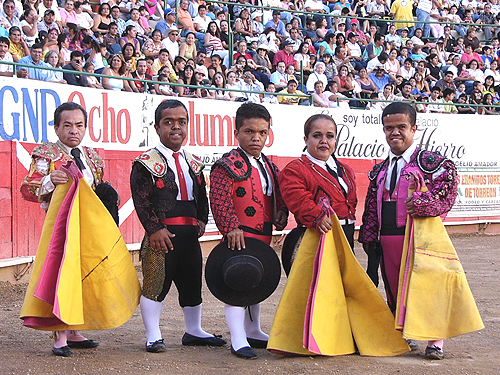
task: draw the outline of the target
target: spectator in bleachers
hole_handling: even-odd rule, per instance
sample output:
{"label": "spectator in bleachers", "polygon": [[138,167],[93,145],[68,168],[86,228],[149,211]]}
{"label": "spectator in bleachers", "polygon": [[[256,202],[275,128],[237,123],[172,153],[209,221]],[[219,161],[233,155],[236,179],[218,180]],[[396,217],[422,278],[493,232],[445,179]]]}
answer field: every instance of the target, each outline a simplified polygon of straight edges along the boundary
{"label": "spectator in bleachers", "polygon": [[[237,73],[235,71],[229,70],[228,69],[226,76],[226,88],[236,90],[241,90],[241,88],[239,80],[237,77]],[[238,97],[239,98],[243,98],[243,94],[240,92],[233,92],[235,99],[235,101],[239,101]]]}
{"label": "spectator in bleachers", "polygon": [[157,0],[144,0],[144,7],[146,8],[147,12],[147,19],[151,19],[157,21],[161,18],[155,15],[156,12],[161,15],[163,13],[163,9],[161,3]]}
{"label": "spectator in bleachers", "polygon": [[234,24],[235,36],[235,40],[244,40],[248,42],[251,42],[255,36],[253,30],[253,26],[249,10],[246,8],[242,8],[239,14],[239,17],[235,20]]}
{"label": "spectator in bleachers", "polygon": [[398,22],[394,24],[396,29],[400,34],[402,29],[407,28],[412,35],[414,27],[413,18],[412,10],[413,12],[413,1],[409,0],[395,0],[392,4],[390,10],[390,15],[394,20],[401,21],[408,21],[406,22]]}
{"label": "spectator in bleachers", "polygon": [[217,54],[215,54],[210,57],[211,64],[207,69],[208,73],[208,77],[211,81],[216,72],[222,73],[225,77],[225,73],[227,69],[222,63],[222,58]]}
{"label": "spectator in bleachers", "polygon": [[497,60],[493,60],[490,65],[489,69],[486,69],[485,72],[485,76],[492,76],[494,79],[494,86],[498,88],[500,88],[500,73],[498,70],[498,62]]}
{"label": "spectator in bleachers", "polygon": [[[271,27],[272,28],[276,31],[276,38],[277,36],[280,40],[286,38],[286,34],[287,34],[284,23],[280,20],[280,11],[278,10],[273,10],[272,15],[272,19],[265,24],[265,28]],[[310,1],[317,1],[315,0],[307,0]],[[321,3],[321,1],[318,2]]]}
{"label": "spectator in bleachers", "polygon": [[475,31],[476,31],[475,27],[472,26],[467,29],[466,37],[465,35],[464,41],[465,49],[467,46],[471,46],[473,51],[479,50],[482,46],[479,40],[476,35]]}
{"label": "spectator in bleachers", "polygon": [[125,32],[126,27],[125,22],[125,20],[121,18],[122,13],[121,12],[120,7],[116,6],[112,6],[111,11],[111,20],[117,25],[118,29],[118,34],[121,35]]}
{"label": "spectator in bleachers", "polygon": [[70,43],[68,35],[63,33],[59,35],[57,40],[58,42],[59,54],[60,54],[64,64],[69,63],[70,59],[71,50],[69,48]]}
{"label": "spectator in bleachers", "polygon": [[412,85],[409,81],[405,81],[402,85],[402,89],[400,93],[396,95],[401,100],[416,102],[416,97],[412,94],[411,93],[412,89]]}
{"label": "spectator in bleachers", "polygon": [[[102,89],[102,86],[96,77],[90,75],[86,77],[88,82],[88,87]],[[86,62],[84,66],[84,71],[89,73],[93,73],[95,72],[94,65],[90,62]]]}
{"label": "spectator in bleachers", "polygon": [[338,83],[338,91],[347,97],[353,97],[354,93],[355,85],[355,81],[353,78],[346,65],[343,65],[338,68],[338,75],[334,77],[334,81]]}
{"label": "spectator in bleachers", "polygon": [[242,79],[240,82],[240,89],[247,92],[242,93],[242,97],[247,99],[247,101],[258,103],[262,102],[261,101],[260,96],[262,96],[256,92],[264,92],[264,87],[261,82],[258,81],[251,70],[247,68],[243,73]]}
{"label": "spectator in bleachers", "polygon": [[169,80],[168,76],[161,73],[158,77],[158,81],[163,82],[165,82],[165,84],[156,84],[155,87],[156,87],[155,92],[159,95],[173,96],[177,96],[179,95],[175,92],[174,92],[171,85],[167,83]]}
{"label": "spectator in bleachers", "polygon": [[130,57],[132,61],[133,69],[135,69],[135,59],[140,55],[134,48],[133,44],[129,43],[126,43],[122,48],[121,53],[124,58],[126,57]]}
{"label": "spectator in bleachers", "polygon": [[182,74],[182,72],[183,72],[186,65],[186,59],[180,56],[176,56],[174,59],[174,63],[173,68],[175,73],[179,78]]}
{"label": "spectator in bleachers", "polygon": [[[491,8],[491,4],[487,3],[485,4],[484,5],[484,12],[482,12],[478,19],[478,23],[487,24],[498,24],[498,23],[495,16],[491,11],[492,7]],[[486,40],[490,40],[495,34],[496,36],[497,29],[493,26],[482,26],[482,29]]]}
{"label": "spectator in bleachers", "polygon": [[429,100],[430,103],[427,108],[430,113],[443,113],[444,109],[442,105],[433,103],[443,103],[443,101],[440,97],[442,93],[440,88],[438,87],[433,87],[431,90],[431,94]]}
{"label": "spectator in bleachers", "polygon": [[[43,0],[38,6],[38,13],[40,17],[45,19],[45,18],[47,14],[47,10],[52,10],[54,15],[52,23],[53,22],[55,22],[58,27],[60,32],[62,31],[62,24],[58,4],[57,6],[57,1],[51,0]],[[40,26],[43,22],[43,21],[39,23],[39,29],[41,31]],[[47,31],[49,30],[44,30]]]}
{"label": "spectator in bleachers", "polygon": [[[162,36],[161,32],[157,29],[152,31],[151,38],[142,46],[142,51],[145,56],[152,56],[153,58],[157,58],[159,53],[162,48],[168,49],[162,42]],[[169,51],[170,55],[171,63],[173,62],[172,58],[179,54],[177,53],[175,54],[170,53],[170,49]],[[178,46],[176,39],[174,43]],[[171,40],[167,38],[166,41]],[[178,48],[177,51],[178,52]]]}
{"label": "spectator in bleachers", "polygon": [[82,51],[81,44],[82,37],[79,29],[77,25],[73,23],[68,23],[66,26],[67,33],[69,41],[69,50],[73,51],[75,50]]}
{"label": "spectator in bleachers", "polygon": [[[130,19],[125,23],[126,27],[126,31],[129,26],[134,26],[136,31],[136,35],[135,38],[137,38],[143,45],[147,40],[148,38],[146,34],[147,30],[146,31],[140,22],[140,13],[138,9],[132,9],[130,13]],[[138,50],[140,51],[140,47]]]}
{"label": "spectator in bleachers", "polygon": [[[177,83],[181,84],[192,85],[196,85],[195,73],[195,69],[190,65],[186,65],[186,66],[182,75],[183,76],[178,79]],[[197,93],[196,88],[188,87],[177,86],[176,88],[177,92],[180,97],[192,97],[197,98],[202,96]]]}
{"label": "spectator in bleachers", "polygon": [[[340,66],[346,66],[349,72],[350,72],[354,71],[354,67],[351,63],[351,58],[347,53],[346,47],[341,44],[340,45],[338,41],[335,50],[335,53],[333,57],[332,61],[335,65],[338,71]],[[338,40],[340,35],[338,36],[337,37],[337,41]]]}
{"label": "spectator in bleachers", "polygon": [[175,73],[174,72],[171,64],[169,60],[170,60],[170,55],[167,49],[161,49],[159,53],[158,58],[155,59],[152,66],[153,75],[157,75],[159,72],[160,68],[167,66],[169,71],[168,74],[171,81],[172,82],[176,82],[178,78],[179,77],[174,77]]}
{"label": "spectator in bleachers", "polygon": [[288,38],[283,41],[282,45],[282,49],[277,52],[274,57],[273,62],[273,66],[275,67],[279,61],[284,61],[286,66],[293,65],[295,64],[295,62],[293,54],[293,41]]}
{"label": "spectator in bleachers", "polygon": [[216,90],[208,90],[208,98],[220,100],[233,101],[235,97],[233,92],[220,90],[226,88],[226,82],[224,74],[220,72],[217,72],[213,75],[211,88],[212,86]]}
{"label": "spectator in bleachers", "polygon": [[385,35],[387,32],[387,22],[380,20],[387,14],[389,14],[389,10],[384,0],[374,0],[369,3],[366,10],[367,10],[368,14],[372,19],[376,19],[376,21],[370,21],[371,25],[376,25],[380,34]]}
{"label": "spectator in bleachers", "polygon": [[178,28],[176,22],[175,23],[177,13],[174,9],[170,8],[166,8],[164,14],[164,19],[160,20],[155,26],[155,29],[160,30],[161,34],[162,34],[162,38],[167,38],[168,36],[168,32],[169,30],[175,28],[173,27]]}
{"label": "spectator in bleachers", "polygon": [[438,61],[439,63],[438,56],[435,54],[430,54],[427,58],[428,63],[427,66],[428,70],[429,68],[429,73],[426,77],[426,79],[431,85],[432,86],[438,81],[443,78],[440,67],[439,68]]}
{"label": "spectator in bleachers", "polygon": [[210,21],[204,39],[204,44],[207,55],[217,54],[223,59],[228,55],[229,51],[224,48],[222,41],[220,38],[220,32],[216,22]]}
{"label": "spectator in bleachers", "polygon": [[130,43],[133,45],[136,52],[140,51],[140,45],[139,41],[137,37],[137,31],[135,26],[130,24],[126,26],[123,36],[119,39],[120,48],[121,47],[122,49],[125,44]]}
{"label": "spectator in bleachers", "polygon": [[330,108],[330,102],[328,94],[324,92],[324,85],[322,81],[316,81],[314,85],[314,91],[312,94],[313,101],[313,105],[316,107]]}
{"label": "spectator in bleachers", "polygon": [[286,72],[286,67],[285,62],[281,61],[277,64],[276,69],[276,71],[271,74],[270,78],[270,82],[272,82],[275,86],[276,90],[279,91],[285,88],[290,78]]}
{"label": "spectator in bleachers", "polygon": [[478,61],[474,60],[471,60],[469,64],[467,69],[469,76],[471,76],[472,77],[474,81],[478,81],[482,83],[484,83],[485,77],[484,72],[480,69]]}
{"label": "spectator in bleachers", "polygon": [[189,6],[189,0],[180,0],[180,6],[177,10],[178,14],[178,26],[182,31],[182,35],[185,36],[189,32],[196,33],[192,17],[188,10]]}
{"label": "spectator in bleachers", "polygon": [[26,41],[29,48],[35,43],[35,41],[38,37],[38,16],[37,12],[33,9],[25,10],[21,19],[20,27],[22,32],[22,36]]}
{"label": "spectator in bleachers", "polygon": [[[107,3],[103,3],[99,6],[98,10],[93,19],[93,24],[92,28],[93,32],[99,32],[103,34],[106,34],[110,28],[110,24],[117,21],[114,21],[111,16],[111,6]],[[75,2],[75,11],[77,4]]]}
{"label": "spectator in bleachers", "polygon": [[443,98],[442,100],[444,104],[442,107],[443,109],[443,113],[449,113],[454,114],[458,112],[457,108],[456,107],[453,103],[453,99],[455,98],[455,90],[454,90],[450,88],[446,88],[443,92]]}
{"label": "spectator in bleachers", "polygon": [[[296,71],[300,72],[302,68],[304,75],[308,76],[312,72],[313,68],[310,64],[310,60],[309,49],[310,45],[306,42],[302,42],[294,56],[295,62],[295,67]],[[307,80],[307,77],[304,78]],[[267,48],[266,51],[267,53]]]}
{"label": "spectator in bleachers", "polygon": [[[481,111],[480,114],[487,115],[497,115],[499,114],[496,108],[488,107],[480,107]],[[489,93],[487,93],[487,94],[483,96],[483,100],[481,104],[490,106],[494,104],[493,99],[493,95]]]}
{"label": "spectator in bleachers", "polygon": [[448,70],[444,74],[443,78],[437,81],[435,85],[436,86],[440,88],[443,93],[446,88],[449,88],[453,90],[453,92],[456,92],[456,88],[457,89],[453,80],[453,72]]}
{"label": "spectator in bleachers", "polygon": [[68,23],[72,23],[76,25],[77,25],[77,22],[76,13],[74,10],[74,1],[72,0],[66,0],[64,8],[60,8],[60,14],[62,22],[63,27],[66,27]]}
{"label": "spectator in bleachers", "polygon": [[57,23],[55,21],[55,12],[51,9],[47,9],[44,14],[42,20],[37,24],[38,31],[46,31],[47,33],[52,29],[56,29],[60,33],[61,29]]}
{"label": "spectator in bleachers", "polygon": [[[9,51],[10,46],[10,42],[8,38],[2,36],[1,38],[0,36],[0,61],[7,62],[13,62],[13,59],[11,54]],[[0,64],[0,76],[11,77],[13,76],[13,66],[11,65],[4,64]]]}
{"label": "spectator in bleachers", "polygon": [[[314,70],[309,76],[306,83],[306,87],[307,93],[311,93],[314,92],[314,86],[317,81],[322,81],[323,83],[323,87],[326,87],[328,80],[325,74],[324,75],[325,68],[325,64],[322,62],[317,62],[314,67]],[[290,77],[289,80],[291,79]]]}
{"label": "spectator in bleachers", "polygon": [[[167,31],[167,38],[164,38],[161,42],[162,47],[167,49],[169,51],[171,59],[172,59],[179,55],[180,51],[180,38],[179,36],[180,30],[175,26]],[[152,36],[154,39],[155,34],[159,33],[159,29],[153,32]],[[161,39],[161,32],[160,34],[160,41]]]}
{"label": "spectator in bleachers", "polygon": [[[67,70],[71,70],[77,72],[83,72],[83,53],[80,51],[72,51],[69,64],[64,65],[63,69]],[[87,76],[82,74],[74,73],[66,73],[66,72],[62,74],[64,79],[68,84],[73,85],[87,87],[88,83]]]}
{"label": "spectator in bleachers", "polygon": [[[121,77],[128,78],[133,78],[132,75],[133,68],[132,65],[132,58],[129,56],[123,56],[123,60],[124,62],[119,72],[121,76]],[[139,92],[138,88],[133,81],[129,80],[124,80],[123,83],[123,89],[124,91],[133,92]]]}
{"label": "spectator in bleachers", "polygon": [[264,32],[264,26],[262,22],[262,18],[263,14],[260,10],[256,10],[251,14],[252,22],[252,29],[254,33],[254,35],[258,36]]}
{"label": "spectator in bleachers", "polygon": [[195,33],[191,32],[190,32],[185,35],[185,40],[180,46],[180,50],[179,55],[187,60],[193,58],[193,59],[197,57],[197,48],[195,42],[196,40]]}
{"label": "spectator in bleachers", "polygon": [[380,55],[384,50],[385,37],[382,34],[376,33],[373,38],[373,42],[369,43],[366,47],[365,51],[363,53],[363,57],[364,61],[368,61]]}
{"label": "spectator in bleachers", "polygon": [[3,11],[0,15],[0,26],[4,27],[7,30],[14,26],[21,27],[21,22],[16,14],[16,6],[14,0],[3,0]]}
{"label": "spectator in bleachers", "polygon": [[29,67],[23,67],[17,66],[17,77],[22,78],[27,78],[37,80],[45,81],[49,82],[50,76],[49,71],[42,69],[36,69],[30,66],[47,67],[49,66],[40,59],[42,58],[43,48],[41,44],[36,43],[31,46],[30,55],[24,57],[19,60],[19,63],[29,65]]}
{"label": "spectator in bleachers", "polygon": [[390,77],[386,72],[385,68],[382,64],[378,64],[380,65],[376,66],[371,74],[369,74],[369,78],[370,78],[377,88],[377,92],[382,92],[384,87],[389,83],[393,83]]}
{"label": "spectator in bleachers", "polygon": [[113,50],[113,53],[116,53],[119,46],[120,42],[120,36],[118,33],[118,27],[116,23],[115,22],[111,22],[109,26],[109,30],[108,31],[103,37],[103,42],[106,47],[109,51]]}
{"label": "spectator in bleachers", "polygon": [[[121,75],[120,72],[123,62],[121,55],[115,55],[111,55],[108,59],[108,67],[104,69],[103,74],[104,75],[119,77]],[[113,78],[103,77],[102,80],[102,85],[104,89],[120,91],[124,88],[123,80],[117,78]]]}

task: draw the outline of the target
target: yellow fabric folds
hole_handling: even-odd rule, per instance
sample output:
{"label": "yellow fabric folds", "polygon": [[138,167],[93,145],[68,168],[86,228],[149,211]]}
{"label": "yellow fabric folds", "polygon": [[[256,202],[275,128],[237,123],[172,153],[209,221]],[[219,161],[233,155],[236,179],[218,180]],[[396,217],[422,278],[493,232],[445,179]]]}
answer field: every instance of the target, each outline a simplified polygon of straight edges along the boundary
{"label": "yellow fabric folds", "polygon": [[[32,328],[46,330],[63,330],[68,329],[91,330],[116,328],[126,322],[133,314],[138,304],[140,295],[140,285],[129,253],[120,232],[108,211],[85,180],[81,177],[69,215],[64,253],[60,264],[53,305],[34,296],[46,258],[56,219],[64,199],[72,184],[72,180],[64,185],[58,185],[53,194],[44,224],[32,274],[21,312],[21,318]],[[30,325],[34,317],[45,323]],[[57,323],[51,326],[47,323]]]}
{"label": "yellow fabric folds", "polygon": [[[386,356],[401,354],[409,350],[406,342],[394,327],[394,318],[379,292],[354,256],[346,239],[337,217],[332,214],[333,228],[325,237],[323,250],[314,275],[314,261],[320,242],[320,233],[315,229],[307,229],[299,249],[278,307],[270,334],[268,347],[271,351],[304,355],[340,355],[354,353],[356,345],[361,355]],[[306,317],[306,307],[310,299],[310,315]]]}
{"label": "yellow fabric folds", "polygon": [[403,330],[403,336],[410,339],[423,340],[440,340],[479,330],[484,327],[466,278],[461,263],[442,222],[440,217],[428,217],[424,218],[408,218],[399,279],[396,327]]}

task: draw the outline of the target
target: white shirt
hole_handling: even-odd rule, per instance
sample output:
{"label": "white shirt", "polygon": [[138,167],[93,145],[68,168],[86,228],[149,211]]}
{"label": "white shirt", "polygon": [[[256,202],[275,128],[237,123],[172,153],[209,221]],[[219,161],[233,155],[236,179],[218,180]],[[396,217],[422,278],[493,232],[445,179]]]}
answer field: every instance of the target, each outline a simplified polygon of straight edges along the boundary
{"label": "white shirt", "polygon": [[164,39],[163,39],[161,43],[162,43],[162,48],[166,48],[169,52],[170,56],[172,56],[173,59],[177,56],[179,55],[179,45],[176,41],[172,42],[168,37]]}
{"label": "white shirt", "polygon": [[[1,64],[0,65],[0,72],[13,72],[13,65]],[[0,61],[11,62],[13,62],[13,59],[11,53],[7,51],[3,59],[0,58]]]}
{"label": "white shirt", "polygon": [[[273,184],[272,177],[269,172],[265,162],[263,159],[261,154],[257,158],[247,153],[246,151],[239,147],[246,155],[249,159],[252,166],[254,168],[258,171],[261,182],[263,193],[266,195],[271,196],[273,192]],[[267,181],[269,182],[269,186],[266,186],[266,178],[263,173],[258,163],[257,159],[261,162],[265,169],[267,177]],[[266,187],[268,188],[266,192]]]}
{"label": "white shirt", "polygon": [[[402,168],[410,161],[410,159],[417,147],[417,143],[413,143],[401,156],[402,158],[398,160],[397,169],[396,186],[398,182]],[[393,158],[398,156],[393,153],[393,152],[389,150],[389,158],[390,164],[386,176],[385,187],[388,191],[390,188],[390,177],[394,168],[395,164]]]}
{"label": "white shirt", "polygon": [[[176,199],[181,201],[181,194],[178,174],[177,169],[173,155],[174,151],[166,147],[160,142],[157,146],[156,149],[163,155],[167,162],[168,167],[172,170],[175,176],[175,181],[178,187],[178,193]],[[189,173],[189,167],[185,157],[184,151],[181,147],[178,152],[180,153],[179,162],[184,175],[187,191],[188,196],[188,200],[194,200],[193,189],[193,181]]]}
{"label": "white shirt", "polygon": [[200,28],[200,32],[206,32],[208,25],[211,21],[212,21],[210,17],[206,16],[205,15],[205,19],[198,15],[193,20],[193,24],[199,24]]}

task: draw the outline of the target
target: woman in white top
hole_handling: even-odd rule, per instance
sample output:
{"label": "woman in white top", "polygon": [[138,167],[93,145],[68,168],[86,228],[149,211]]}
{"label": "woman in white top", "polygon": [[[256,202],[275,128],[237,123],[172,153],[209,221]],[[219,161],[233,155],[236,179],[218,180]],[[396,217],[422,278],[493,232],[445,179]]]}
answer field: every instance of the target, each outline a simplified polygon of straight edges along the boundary
{"label": "woman in white top", "polygon": [[397,60],[398,54],[397,50],[396,49],[392,49],[389,54],[389,57],[387,61],[384,65],[385,68],[392,79],[394,82],[395,80],[397,75],[401,75],[401,69],[399,61]]}
{"label": "woman in white top", "polygon": [[406,58],[403,65],[400,69],[401,73],[401,76],[406,80],[408,80],[413,77],[415,73],[415,69],[413,66],[413,60],[410,58]]}
{"label": "woman in white top", "polygon": [[330,108],[330,103],[328,95],[324,93],[324,89],[323,82],[321,81],[316,81],[314,85],[314,90],[315,90],[312,94],[313,101],[313,105],[316,107]]}
{"label": "woman in white top", "polygon": [[[104,69],[103,74],[111,76],[120,76],[120,70],[124,62],[120,55],[111,55],[108,60],[109,67]],[[103,77],[102,80],[102,85],[104,89],[120,91],[124,88],[123,80]]]}
{"label": "woman in white top", "polygon": [[302,64],[302,70],[303,68],[305,74],[309,75],[311,73],[312,69],[310,65],[310,61],[309,50],[310,46],[308,43],[304,42],[300,44],[300,45],[297,52],[294,56],[295,62],[295,67],[296,71],[300,72],[301,66],[301,62]]}
{"label": "woman in white top", "polygon": [[235,97],[234,92],[225,91],[219,89],[226,88],[226,81],[224,75],[220,72],[216,72],[213,76],[212,83],[211,87],[216,89],[214,90],[208,90],[208,98],[215,99],[219,100],[234,101]]}
{"label": "woman in white top", "polygon": [[22,35],[26,41],[27,44],[30,48],[34,44],[36,39],[38,36],[38,15],[34,9],[27,9],[23,14],[22,20],[20,25],[22,31]]}
{"label": "woman in white top", "polygon": [[317,62],[315,66],[314,67],[314,72],[310,74],[306,83],[307,93],[311,93],[316,90],[314,90],[314,84],[318,81],[322,81],[324,86],[324,88],[327,84],[328,80],[325,74],[324,75],[325,68],[325,64],[322,62]]}
{"label": "woman in white top", "polygon": [[219,28],[216,22],[212,21],[208,24],[204,40],[204,45],[206,50],[206,54],[209,56],[216,54],[220,56],[222,60],[228,55],[228,51],[224,49],[222,42],[220,38],[220,33]]}
{"label": "woman in white top", "polygon": [[[62,62],[58,52],[51,50],[52,51],[48,51],[46,55],[45,54],[44,62],[50,65],[51,67],[56,68],[61,68],[62,66]],[[49,80],[50,82],[61,83],[66,83],[66,82],[63,78],[63,72],[61,71],[56,71],[50,70],[52,71],[49,71],[50,76]]]}
{"label": "woman in white top", "polygon": [[485,75],[481,69],[479,69],[479,63],[475,60],[471,60],[470,62],[467,71],[472,78],[473,76],[475,81],[480,81],[478,82],[484,83],[485,77]]}
{"label": "woman in white top", "polygon": [[497,60],[493,60],[490,64],[490,68],[485,70],[484,75],[487,76],[492,76],[494,79],[494,86],[496,87],[500,85],[500,73],[498,70],[498,62]]}

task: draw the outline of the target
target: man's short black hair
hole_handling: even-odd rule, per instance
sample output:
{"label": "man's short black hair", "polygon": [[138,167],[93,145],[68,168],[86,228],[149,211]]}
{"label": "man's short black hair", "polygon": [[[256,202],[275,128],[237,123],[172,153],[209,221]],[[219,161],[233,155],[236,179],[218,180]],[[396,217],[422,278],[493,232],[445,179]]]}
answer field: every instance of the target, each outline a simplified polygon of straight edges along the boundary
{"label": "man's short black hair", "polygon": [[450,70],[448,70],[444,73],[445,77],[447,75],[452,75],[453,77],[454,73]]}
{"label": "man's short black hair", "polygon": [[411,127],[416,126],[416,111],[414,107],[406,103],[398,101],[397,102],[393,102],[386,107],[383,111],[382,116],[382,123],[384,118],[390,115],[397,114],[407,114]]}
{"label": "man's short black hair", "polygon": [[43,49],[43,45],[40,43],[36,43],[32,45],[30,49],[30,50],[39,49]]}
{"label": "man's short black hair", "polygon": [[86,128],[87,126],[87,113],[83,107],[80,104],[72,102],[66,102],[57,107],[54,113],[54,127],[58,127],[60,123],[61,119],[62,112],[67,111],[71,111],[80,110],[82,113],[84,117],[84,124]]}
{"label": "man's short black hair", "polygon": [[449,95],[454,93],[455,92],[454,90],[450,88],[446,88],[443,92],[443,97],[445,97]]}
{"label": "man's short black hair", "polygon": [[0,43],[4,43],[5,44],[9,47],[10,47],[10,40],[6,37],[2,37],[4,36],[0,37]]}
{"label": "man's short black hair", "polygon": [[442,91],[440,87],[436,86],[434,86],[431,90],[431,92],[436,91],[442,92],[440,91]]}
{"label": "man's short black hair", "polygon": [[189,113],[186,107],[181,101],[174,99],[170,99],[164,101],[159,104],[155,111],[155,126],[159,127],[160,126],[161,118],[163,110],[168,109],[174,108],[183,107],[186,111],[187,120],[189,121]]}
{"label": "man's short black hair", "polygon": [[265,120],[268,124],[269,127],[271,116],[267,109],[263,105],[251,102],[246,102],[239,107],[236,113],[235,125],[237,130],[239,130],[243,126],[243,122],[248,119],[252,119],[256,118]]}
{"label": "man's short black hair", "polygon": [[70,55],[70,60],[71,60],[75,57],[79,57],[83,58],[84,57],[82,52],[77,50],[73,51],[72,51]]}

